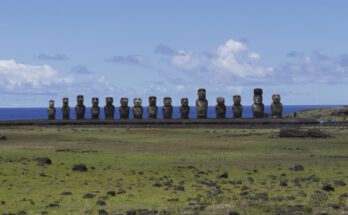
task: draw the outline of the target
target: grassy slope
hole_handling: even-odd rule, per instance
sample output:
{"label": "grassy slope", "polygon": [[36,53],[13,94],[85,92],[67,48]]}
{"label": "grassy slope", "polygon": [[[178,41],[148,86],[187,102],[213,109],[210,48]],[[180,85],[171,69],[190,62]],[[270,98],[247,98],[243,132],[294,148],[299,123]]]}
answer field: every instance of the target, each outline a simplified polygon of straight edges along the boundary
{"label": "grassy slope", "polygon": [[[23,210],[31,214],[38,214],[42,211],[47,211],[51,214],[84,214],[87,210],[94,214],[102,208],[110,212],[123,212],[129,209],[165,209],[179,214],[191,202],[197,204],[208,204],[205,214],[218,213],[224,214],[231,208],[243,213],[266,214],[278,207],[284,208],[289,205],[304,205],[307,211],[331,210],[327,204],[334,203],[347,204],[347,200],[338,199],[347,187],[336,187],[336,191],[325,194],[329,199],[317,202],[313,196],[315,190],[320,190],[321,183],[328,182],[332,183],[336,179],[342,179],[348,182],[348,131],[340,128],[327,129],[335,134],[336,138],[324,139],[280,139],[273,136],[278,130],[262,129],[135,129],[91,128],[59,128],[24,127],[20,128],[0,128],[0,135],[6,135],[8,140],[0,142],[0,200],[6,201],[6,205],[0,205],[0,212],[16,212]],[[248,187],[249,196],[258,193],[267,193],[270,199],[268,201],[248,199],[239,195],[244,184]],[[172,179],[175,186],[184,181],[185,191],[176,191],[172,188],[166,189],[151,186],[156,182],[162,183]],[[224,193],[217,195],[212,194],[217,189],[196,183],[205,178],[216,181]],[[106,200],[106,206],[97,206],[95,202],[109,191],[118,191],[123,189],[126,193],[110,197]],[[314,175],[320,177],[320,182],[304,181],[299,188],[291,180],[297,177],[306,177]],[[48,156],[54,163],[46,167],[39,167],[34,159],[41,156]],[[89,168],[87,173],[71,172],[71,165],[84,162]],[[305,171],[295,172],[287,168],[299,163],[305,167]],[[93,199],[82,199],[84,193],[94,193],[97,197]],[[288,179],[289,187],[279,187],[280,179]],[[229,184],[228,180],[243,180],[243,186]],[[216,176],[228,171],[229,179],[217,179]],[[196,178],[197,170],[182,167],[193,166],[205,173]],[[49,204],[56,202],[60,204],[59,208],[45,208]],[[70,196],[59,195],[64,191],[69,191],[74,194]],[[255,181],[251,183],[245,179],[252,177]],[[274,175],[277,179],[271,180],[270,175]],[[295,200],[287,200],[290,195]],[[283,172],[287,176],[279,176]],[[285,200],[279,200],[281,195]],[[173,198],[177,201],[167,201]]]}
{"label": "grassy slope", "polygon": [[298,112],[297,113],[297,117],[300,118],[311,119],[315,119],[329,121],[347,121],[348,119],[348,117],[346,116],[336,116],[331,114],[334,112],[340,110],[347,110],[348,108],[348,107],[338,107],[336,108],[327,108],[311,109]]}

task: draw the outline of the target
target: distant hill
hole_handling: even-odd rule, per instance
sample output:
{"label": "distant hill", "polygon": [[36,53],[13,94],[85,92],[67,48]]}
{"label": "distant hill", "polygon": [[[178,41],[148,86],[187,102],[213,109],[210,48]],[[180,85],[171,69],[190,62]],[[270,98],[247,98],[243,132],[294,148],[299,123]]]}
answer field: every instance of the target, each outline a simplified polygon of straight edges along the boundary
{"label": "distant hill", "polygon": [[295,114],[297,114],[296,118],[313,119],[327,121],[348,121],[348,106],[342,106],[344,107],[331,108],[327,108],[311,109],[300,111]]}

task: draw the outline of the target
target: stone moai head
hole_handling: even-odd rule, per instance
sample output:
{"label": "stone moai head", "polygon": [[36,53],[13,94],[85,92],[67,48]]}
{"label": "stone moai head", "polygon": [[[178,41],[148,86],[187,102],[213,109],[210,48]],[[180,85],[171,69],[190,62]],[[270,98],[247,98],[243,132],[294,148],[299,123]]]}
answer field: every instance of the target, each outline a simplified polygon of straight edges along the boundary
{"label": "stone moai head", "polygon": [[241,96],[239,95],[234,95],[233,98],[234,105],[241,105]]}
{"label": "stone moai head", "polygon": [[78,95],[77,98],[77,105],[81,106],[84,105],[84,96],[82,95]]}
{"label": "stone moai head", "polygon": [[217,101],[216,99],[218,105],[224,105],[225,103],[225,99],[222,97],[217,97]]}
{"label": "stone moai head", "polygon": [[106,97],[105,102],[106,100],[106,105],[111,105],[109,106],[113,105],[113,97]]}
{"label": "stone moai head", "polygon": [[63,100],[63,106],[68,106],[69,104],[69,99],[66,97],[64,97]]}
{"label": "stone moai head", "polygon": [[127,98],[121,98],[120,101],[121,106],[126,107],[124,106],[128,106],[129,99]]}
{"label": "stone moai head", "polygon": [[142,104],[142,99],[140,98],[134,98],[133,101],[134,106],[141,106]]}
{"label": "stone moai head", "polygon": [[149,105],[152,106],[156,106],[157,101],[157,97],[155,96],[150,96],[149,99]]}
{"label": "stone moai head", "polygon": [[202,88],[198,89],[198,93],[197,91],[198,95],[198,98],[201,100],[205,100],[206,98],[206,89]]}
{"label": "stone moai head", "polygon": [[49,103],[49,108],[54,108],[54,104],[55,104],[54,100],[50,100]]}
{"label": "stone moai head", "polygon": [[181,105],[184,106],[188,106],[189,105],[189,101],[188,98],[182,98],[181,101]]}
{"label": "stone moai head", "polygon": [[166,106],[171,106],[172,102],[172,101],[171,97],[164,97],[163,102],[165,107]]}
{"label": "stone moai head", "polygon": [[261,88],[258,88],[254,89],[254,103],[257,104],[262,104],[263,102],[263,96],[262,98],[263,90]]}
{"label": "stone moai head", "polygon": [[281,96],[278,94],[274,94],[273,96],[272,94],[272,99],[275,104],[279,104],[281,100]]}
{"label": "stone moai head", "polygon": [[97,97],[93,97],[92,100],[92,106],[96,107],[97,106],[99,105],[99,98]]}

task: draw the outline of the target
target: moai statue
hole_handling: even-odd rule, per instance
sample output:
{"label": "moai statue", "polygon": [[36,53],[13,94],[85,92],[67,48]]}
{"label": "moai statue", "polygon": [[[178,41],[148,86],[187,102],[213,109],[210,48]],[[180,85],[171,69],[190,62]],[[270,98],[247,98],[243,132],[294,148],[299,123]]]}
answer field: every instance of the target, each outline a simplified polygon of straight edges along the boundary
{"label": "moai statue", "polygon": [[206,89],[201,88],[199,89],[198,90],[198,99],[196,100],[197,118],[207,118],[208,104],[208,102],[206,98]]}
{"label": "moai statue", "polygon": [[234,118],[242,118],[243,108],[241,104],[241,96],[239,95],[234,95],[233,97],[233,101],[234,103],[232,107],[233,117]]}
{"label": "moai statue", "polygon": [[162,108],[163,116],[164,119],[172,119],[173,111],[172,101],[171,97],[164,97],[163,101],[164,105]]}
{"label": "moai statue", "polygon": [[84,99],[83,95],[78,95],[77,98],[77,105],[75,107],[76,119],[80,120],[85,118],[85,110]]}
{"label": "moai statue", "polygon": [[63,104],[61,109],[62,111],[62,116],[63,120],[69,120],[70,118],[70,114],[69,99],[66,97],[64,97],[63,100]]}
{"label": "moai statue", "polygon": [[259,88],[255,88],[257,89],[254,89],[254,98],[253,96],[254,104],[253,103],[252,108],[253,116],[256,118],[263,118],[264,116],[264,107],[262,93],[263,95],[263,90]]}
{"label": "moai statue", "polygon": [[279,94],[276,94],[272,95],[273,104],[272,102],[271,107],[272,117],[275,118],[281,118],[282,116],[283,106],[281,102],[280,103],[281,97]]}
{"label": "moai statue", "polygon": [[189,106],[189,102],[188,98],[182,98],[181,100],[181,104],[180,111],[181,119],[188,119],[189,117],[190,108]]}
{"label": "moai statue", "polygon": [[106,97],[106,106],[105,104],[104,109],[105,119],[108,120],[112,120],[114,119],[115,107],[113,104],[113,98],[111,97]]}
{"label": "moai statue", "polygon": [[156,119],[157,117],[158,108],[156,104],[157,100],[156,96],[150,96],[149,99],[149,106],[147,108],[148,118],[152,119]]}
{"label": "moai statue", "polygon": [[99,119],[100,111],[99,102],[99,98],[97,97],[93,97],[92,100],[92,104],[91,111],[92,119]]}
{"label": "moai statue", "polygon": [[54,100],[50,100],[49,102],[48,115],[48,119],[53,120],[55,119],[56,115],[56,109],[54,105]]}
{"label": "moai statue", "polygon": [[128,98],[121,98],[120,101],[121,107],[120,105],[119,111],[120,115],[120,119],[129,119],[130,107],[128,106],[128,102],[129,102]]}
{"label": "moai statue", "polygon": [[134,98],[133,103],[134,105],[132,111],[133,111],[133,115],[134,119],[141,119],[143,118],[143,114],[142,99],[140,98]]}
{"label": "moai statue", "polygon": [[226,110],[225,99],[222,97],[218,97],[217,100],[217,105],[215,107],[216,117],[217,119],[221,119],[226,118]]}

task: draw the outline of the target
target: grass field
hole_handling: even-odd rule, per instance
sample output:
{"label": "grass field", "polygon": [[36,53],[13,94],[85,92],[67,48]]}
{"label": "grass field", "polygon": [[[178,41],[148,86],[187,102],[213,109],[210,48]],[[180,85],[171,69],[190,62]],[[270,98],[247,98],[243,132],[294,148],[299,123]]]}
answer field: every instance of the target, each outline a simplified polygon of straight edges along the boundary
{"label": "grass field", "polygon": [[[323,129],[333,134],[333,138],[316,139],[312,138],[277,138],[278,129],[133,129],[103,127],[14,127],[12,128],[0,128],[0,136],[5,135],[8,140],[0,140],[0,213],[45,214],[108,214],[122,214],[126,212],[132,214],[130,210],[138,210],[136,214],[149,214],[154,211],[164,214],[228,214],[233,211],[243,214],[314,214],[325,211],[331,214],[341,214],[348,209],[348,185],[343,186],[342,182],[348,183],[348,129],[336,127]],[[72,172],[72,165],[84,163],[89,168],[87,172]],[[46,156],[52,160],[52,165],[39,166],[36,158]],[[321,186],[326,183],[331,184],[335,191],[324,191]],[[296,171],[288,169],[297,164],[304,166],[304,171]],[[85,194],[92,194],[87,198],[83,198]]]}

